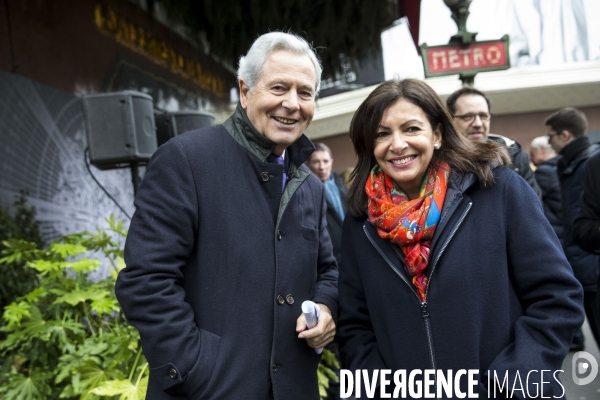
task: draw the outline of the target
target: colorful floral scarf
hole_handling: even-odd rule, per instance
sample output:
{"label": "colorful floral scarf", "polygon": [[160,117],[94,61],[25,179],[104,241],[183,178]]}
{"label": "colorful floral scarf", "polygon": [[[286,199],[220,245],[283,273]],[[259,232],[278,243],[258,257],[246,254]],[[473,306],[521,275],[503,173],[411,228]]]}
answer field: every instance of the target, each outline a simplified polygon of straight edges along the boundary
{"label": "colorful floral scarf", "polygon": [[391,241],[399,246],[405,256],[405,262],[413,284],[421,301],[426,301],[426,291],[428,279],[426,268],[428,264],[431,241],[440,218],[443,204],[446,193],[450,168],[445,161],[430,165],[421,187],[419,197],[410,201],[406,195],[378,165],[374,166],[366,183],[365,188],[368,198],[368,214],[369,220],[377,229],[380,237]]}

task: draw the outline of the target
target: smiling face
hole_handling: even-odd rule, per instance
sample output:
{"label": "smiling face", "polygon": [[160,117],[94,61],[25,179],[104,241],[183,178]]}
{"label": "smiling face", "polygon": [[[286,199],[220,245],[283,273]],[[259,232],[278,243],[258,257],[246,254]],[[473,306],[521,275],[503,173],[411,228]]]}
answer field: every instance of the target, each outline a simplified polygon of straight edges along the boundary
{"label": "smiling face", "polygon": [[400,99],[385,110],[376,135],[374,146],[374,155],[379,165],[386,174],[392,178],[395,182],[407,195],[411,199],[417,198],[423,178],[432,159],[435,146],[441,146],[441,132],[439,128],[433,129],[427,116],[421,108],[404,99]]}
{"label": "smiling face", "polygon": [[483,141],[487,140],[490,128],[490,120],[482,121],[478,115],[485,114],[489,114],[489,107],[484,97],[476,94],[466,94],[459,97],[455,103],[455,116],[462,116],[470,114],[476,114],[475,118],[471,121],[467,122],[459,117],[455,118],[456,124],[463,135],[472,142]]}
{"label": "smiling face", "polygon": [[240,78],[240,101],[250,121],[256,129],[260,133],[277,144],[274,151],[276,155],[281,155],[284,149],[296,141],[306,129],[313,119],[316,87],[316,76],[314,67],[308,56],[295,54],[289,51],[280,50],[271,53],[264,63],[260,79],[252,90]]}

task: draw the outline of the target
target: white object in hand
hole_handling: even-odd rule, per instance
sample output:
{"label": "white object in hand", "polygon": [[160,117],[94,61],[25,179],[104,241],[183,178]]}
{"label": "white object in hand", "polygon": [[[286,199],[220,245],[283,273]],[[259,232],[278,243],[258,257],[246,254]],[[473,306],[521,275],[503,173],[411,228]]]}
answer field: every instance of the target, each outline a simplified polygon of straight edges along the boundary
{"label": "white object in hand", "polygon": [[[313,327],[317,325],[320,314],[320,307],[316,303],[307,300],[303,302],[301,308],[306,321],[307,327],[308,329],[312,329]],[[323,349],[319,348],[320,349],[314,349],[317,354],[321,354]]]}

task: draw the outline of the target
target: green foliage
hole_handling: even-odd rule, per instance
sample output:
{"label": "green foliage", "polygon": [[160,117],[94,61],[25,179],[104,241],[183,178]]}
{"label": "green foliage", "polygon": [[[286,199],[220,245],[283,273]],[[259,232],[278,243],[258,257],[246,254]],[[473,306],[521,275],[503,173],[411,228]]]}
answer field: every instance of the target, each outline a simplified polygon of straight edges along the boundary
{"label": "green foliage", "polygon": [[[112,216],[108,220],[109,232],[98,230],[94,233],[85,232],[67,236],[44,250],[34,243],[19,239],[7,240],[1,254],[0,265],[19,262],[35,273],[39,283],[38,287],[21,296],[4,308],[2,319],[4,325],[0,330],[6,337],[0,343],[0,355],[6,361],[0,368],[0,398],[4,400],[77,399],[93,400],[98,399],[141,400],[145,398],[149,375],[148,366],[142,352],[138,331],[126,322],[114,293],[114,284],[118,271],[124,267],[122,249],[113,237],[124,238],[126,234],[121,223]],[[333,369],[340,366],[333,353],[324,349],[318,372],[320,396],[325,399],[330,380],[338,381]],[[103,266],[110,272],[106,278],[93,281],[89,275]]]}
{"label": "green foliage", "polygon": [[321,400],[327,398],[327,390],[329,387],[331,381],[335,382],[339,382],[339,379],[334,370],[334,369],[339,370],[340,366],[339,362],[336,357],[334,353],[326,349],[323,349],[322,357],[317,371],[318,375],[319,392]]}
{"label": "green foliage", "polygon": [[[10,245],[27,250],[27,247],[34,248],[44,246],[36,219],[35,209],[26,204],[26,192],[22,191],[20,196],[13,204],[13,214],[8,208],[0,207],[0,252]],[[14,256],[8,259],[0,265],[0,306],[0,310],[20,296],[32,290],[37,284],[37,274],[25,265],[28,260],[22,257],[23,251],[13,252]],[[9,245],[8,240],[12,239]]]}
{"label": "green foliage", "polygon": [[[109,232],[100,231],[70,235],[44,249],[30,242],[18,239],[7,239],[0,260],[1,265],[20,262],[36,274],[40,285],[5,307],[2,317],[4,325],[0,330],[7,336],[0,344],[0,353],[6,361],[0,370],[0,398],[7,400],[62,399],[100,399],[104,398],[141,399],[145,397],[148,375],[148,365],[142,353],[138,331],[125,321],[114,294],[114,284],[118,270],[124,266],[121,249],[115,238],[122,240],[126,234],[121,223],[112,216],[108,219]],[[103,266],[108,276],[99,280],[91,280],[89,275]]]}

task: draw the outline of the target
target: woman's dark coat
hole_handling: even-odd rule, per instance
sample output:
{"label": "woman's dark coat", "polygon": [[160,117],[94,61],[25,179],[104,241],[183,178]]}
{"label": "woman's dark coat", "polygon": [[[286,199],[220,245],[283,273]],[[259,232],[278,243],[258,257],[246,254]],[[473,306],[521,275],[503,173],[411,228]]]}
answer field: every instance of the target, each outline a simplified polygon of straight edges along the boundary
{"label": "woman's dark coat", "polygon": [[[379,369],[404,370],[427,369],[452,370],[471,369],[480,370],[480,398],[486,398],[487,370],[503,377],[507,371],[511,388],[518,372],[524,381],[530,370],[560,370],[575,331],[583,324],[582,290],[562,252],[560,244],[543,212],[540,201],[526,181],[509,169],[494,168],[495,184],[481,189],[474,176],[452,173],[440,221],[434,236],[428,269],[429,281],[426,304],[421,302],[407,276],[400,247],[379,237],[374,226],[367,221],[347,216],[344,227],[343,248],[344,263],[339,275],[339,339],[344,369]],[[545,396],[561,396],[561,386],[546,372],[544,379]],[[529,379],[531,394],[541,379]],[[464,379],[461,391],[467,392]]]}
{"label": "woman's dark coat", "polygon": [[337,270],[326,225],[323,185],[303,164],[315,148],[304,135],[287,149],[289,181],[282,196],[282,166],[264,161],[276,145],[254,129],[240,107],[225,124],[190,132],[176,137],[160,147],[151,160],[135,201],[137,209],[132,221],[125,248],[126,267],[118,276],[116,294],[129,322],[139,329],[144,353],[151,366],[147,399],[318,399],[317,370],[319,357],[295,331],[303,300],[325,303],[337,315]]}

